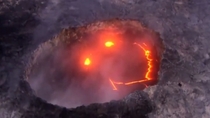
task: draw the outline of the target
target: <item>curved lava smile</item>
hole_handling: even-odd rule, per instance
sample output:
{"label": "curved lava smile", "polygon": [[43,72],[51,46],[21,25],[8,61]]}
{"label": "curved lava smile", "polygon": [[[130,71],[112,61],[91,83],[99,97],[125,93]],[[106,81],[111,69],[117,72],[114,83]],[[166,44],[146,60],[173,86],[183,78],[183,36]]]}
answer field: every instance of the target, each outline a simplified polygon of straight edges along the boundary
{"label": "curved lava smile", "polygon": [[[144,51],[144,54],[147,61],[147,70],[145,74],[144,78],[140,78],[136,80],[130,81],[126,81],[126,82],[122,80],[120,81],[118,81],[111,77],[107,78],[107,81],[109,81],[111,86],[112,86],[113,90],[118,90],[118,87],[117,86],[121,85],[130,86],[128,85],[138,84],[142,84],[146,86],[147,88],[147,86],[146,82],[151,81],[152,81],[152,77],[151,79],[150,75],[152,71],[152,63],[153,59],[152,59],[150,50],[148,48],[147,44],[143,43],[140,44],[140,43],[135,42],[131,45],[136,46],[138,46],[139,49]],[[104,42],[104,46],[107,48],[114,48],[115,44],[113,41],[109,40]],[[91,66],[92,62],[90,58],[90,57],[86,57],[84,61],[84,67],[85,65],[88,69],[88,67]],[[101,51],[101,49],[97,49],[97,48],[94,50],[100,50],[96,53],[100,53],[99,55],[101,56],[100,54],[102,54],[103,56],[103,51]],[[93,52],[89,52],[90,54],[88,55],[92,55],[91,57],[94,58],[95,53]],[[103,57],[100,61],[101,64],[103,61]],[[110,52],[108,53],[112,53],[113,50],[109,50]],[[118,48],[117,53],[119,50]],[[88,70],[90,71],[89,68]],[[117,71],[119,70],[114,70]],[[97,66],[96,68],[98,68]]]}
{"label": "curved lava smile", "polygon": [[132,92],[138,90],[142,90],[148,86],[155,85],[158,81],[158,74],[163,48],[162,42],[158,34],[151,30],[144,27],[137,21],[129,20],[125,21],[117,20],[112,20],[108,21],[98,22],[82,27],[65,29],[55,37],[53,39],[43,43],[34,51],[26,70],[26,78],[33,90],[35,90],[37,96],[51,103],[67,107],[74,107],[80,105],[85,105],[97,102],[106,102],[115,99],[120,99]]}

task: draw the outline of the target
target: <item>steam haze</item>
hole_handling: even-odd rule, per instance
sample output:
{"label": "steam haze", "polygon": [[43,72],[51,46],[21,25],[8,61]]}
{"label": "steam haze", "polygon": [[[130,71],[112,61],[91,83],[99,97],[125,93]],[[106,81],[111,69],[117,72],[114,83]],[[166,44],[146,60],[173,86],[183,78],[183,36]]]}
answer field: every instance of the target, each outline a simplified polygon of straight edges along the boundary
{"label": "steam haze", "polygon": [[[118,90],[113,90],[113,87],[108,79],[111,79],[117,82],[124,82],[135,81],[141,79],[145,79],[144,77],[147,70],[147,61],[143,50],[136,45],[133,45],[133,42],[114,41],[115,45],[110,48],[103,47],[99,44],[100,42],[97,38],[89,37],[84,42],[80,43],[75,43],[69,46],[62,46],[62,48],[56,48],[52,54],[41,54],[45,56],[37,60],[37,64],[33,68],[29,78],[29,82],[31,86],[36,92],[37,96],[42,98],[50,103],[59,105],[67,107],[74,107],[82,105],[87,105],[91,103],[100,103],[107,102],[111,100],[115,100],[123,98],[124,96],[137,89],[141,89],[146,86],[142,84],[132,85],[131,86],[117,85]],[[90,58],[91,62],[90,66],[83,65],[84,57],[90,53]],[[90,44],[95,41],[94,45]]]}
{"label": "steam haze", "polygon": [[[41,53],[33,66],[29,75],[28,80],[32,88],[36,93],[36,95],[50,103],[68,107],[74,107],[82,105],[87,105],[91,103],[100,103],[123,98],[126,95],[135,90],[139,90],[144,88],[145,84],[138,84],[129,86],[117,85],[118,91],[114,91],[109,79],[119,82],[127,82],[145,79],[144,77],[148,67],[146,58],[143,50],[136,45],[133,45],[134,42],[143,43],[147,43],[153,45],[147,38],[153,38],[148,35],[144,35],[144,37],[132,27],[134,26],[128,27],[126,25],[118,29],[126,28],[126,35],[121,36],[122,40],[115,42],[114,49],[105,49],[94,33],[83,37],[81,42],[77,42],[68,46],[53,47],[49,52],[47,48]],[[93,0],[85,4],[90,6],[84,12],[81,16],[77,14],[77,8],[70,5],[71,3],[75,6],[80,6],[83,1],[78,2],[72,1],[65,5],[64,3],[59,0],[54,0],[48,3],[50,4],[39,14],[41,23],[35,30],[34,35],[35,43],[47,40],[51,34],[55,34],[60,28],[66,27],[65,23],[71,22],[71,26],[81,25],[87,21],[91,22],[94,20],[88,20],[85,12],[92,11],[96,9],[103,10],[100,5],[112,6],[108,2]],[[71,21],[65,21],[63,24],[58,22],[61,16],[65,16],[63,11],[68,8],[72,13],[82,17]],[[85,67],[83,64],[85,58],[90,56],[91,64],[89,67]],[[104,15],[105,18],[100,17],[101,19],[105,19],[109,18],[109,15]],[[92,7],[92,3],[99,4]],[[87,19],[86,21],[82,21],[81,19]],[[63,5],[66,7],[61,7]]]}

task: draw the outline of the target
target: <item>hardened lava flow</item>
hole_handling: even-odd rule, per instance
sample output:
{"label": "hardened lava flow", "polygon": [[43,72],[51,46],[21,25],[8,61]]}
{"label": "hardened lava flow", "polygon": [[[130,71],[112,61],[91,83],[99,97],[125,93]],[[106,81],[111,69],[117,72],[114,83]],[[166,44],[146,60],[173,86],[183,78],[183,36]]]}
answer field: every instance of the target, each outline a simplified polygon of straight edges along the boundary
{"label": "hardened lava flow", "polygon": [[109,101],[115,99],[120,99],[132,92],[138,90],[142,90],[146,87],[156,84],[158,81],[158,73],[163,51],[163,44],[158,34],[142,26],[138,21],[130,20],[115,20],[117,19],[93,23],[83,27],[65,29],[54,38],[40,45],[33,53],[27,68],[26,78],[32,88],[35,92],[37,96],[45,100],[50,103],[68,107],[73,107],[81,105],[86,105],[92,103],[100,103]]}

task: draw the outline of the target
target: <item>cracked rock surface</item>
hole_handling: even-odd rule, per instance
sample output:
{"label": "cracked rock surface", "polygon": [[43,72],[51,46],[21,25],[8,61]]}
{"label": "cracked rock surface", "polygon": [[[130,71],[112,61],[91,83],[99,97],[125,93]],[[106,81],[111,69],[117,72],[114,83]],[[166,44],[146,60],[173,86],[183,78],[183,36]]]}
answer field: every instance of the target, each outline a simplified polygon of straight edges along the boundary
{"label": "cracked rock surface", "polygon": [[[128,0],[89,0],[88,2],[85,0],[54,0],[50,1],[44,0],[1,0],[0,3],[0,118],[79,118],[87,117],[116,118],[133,118],[137,117],[162,118],[210,118],[210,95],[208,94],[210,89],[210,47],[209,35],[210,17],[209,13],[210,9],[210,0]],[[117,101],[113,101],[102,104],[93,104],[70,109],[60,107],[49,104],[39,98],[35,97],[29,85],[23,78],[28,55],[32,50],[36,49],[39,44],[48,40],[57,34],[62,28],[82,26],[97,21],[111,19],[111,18],[130,19],[135,19],[140,21],[147,27],[159,33],[164,42],[166,48],[161,65],[159,78],[159,82],[156,86],[149,87],[143,91],[138,91],[129,95],[124,99]]]}

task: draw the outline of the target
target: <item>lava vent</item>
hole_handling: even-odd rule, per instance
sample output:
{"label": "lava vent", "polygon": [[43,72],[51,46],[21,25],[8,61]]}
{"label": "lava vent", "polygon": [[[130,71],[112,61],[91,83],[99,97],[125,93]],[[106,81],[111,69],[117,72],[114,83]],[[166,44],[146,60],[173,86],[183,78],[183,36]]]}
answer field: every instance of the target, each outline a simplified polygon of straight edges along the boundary
{"label": "lava vent", "polygon": [[34,52],[27,68],[27,79],[36,95],[50,103],[68,107],[73,107],[81,105],[86,105],[92,103],[97,103],[106,102],[115,99],[119,99],[136,90],[141,90],[148,86],[156,84],[158,80],[158,74],[163,48],[162,41],[157,33],[142,26],[138,21],[128,20],[124,21],[118,20],[111,20],[107,21],[99,22],[82,27],[65,29],[54,38],[40,45]]}

